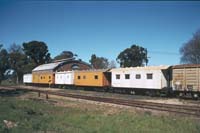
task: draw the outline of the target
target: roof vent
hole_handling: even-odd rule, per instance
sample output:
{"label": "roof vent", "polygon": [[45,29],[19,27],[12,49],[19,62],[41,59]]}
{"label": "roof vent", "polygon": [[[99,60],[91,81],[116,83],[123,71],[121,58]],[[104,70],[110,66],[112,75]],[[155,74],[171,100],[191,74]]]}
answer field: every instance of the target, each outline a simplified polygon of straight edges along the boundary
{"label": "roof vent", "polygon": [[52,61],[55,63],[56,62],[68,61],[71,60],[75,60],[75,58],[67,58],[65,59],[56,60]]}

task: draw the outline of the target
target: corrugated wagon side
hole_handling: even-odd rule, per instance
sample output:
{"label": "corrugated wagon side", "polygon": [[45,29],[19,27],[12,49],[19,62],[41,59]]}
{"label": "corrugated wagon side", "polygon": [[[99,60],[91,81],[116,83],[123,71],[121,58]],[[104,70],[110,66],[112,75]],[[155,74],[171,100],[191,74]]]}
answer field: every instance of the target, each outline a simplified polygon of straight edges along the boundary
{"label": "corrugated wagon side", "polygon": [[187,65],[177,65],[172,67],[172,87],[174,92],[180,96],[191,96],[195,98],[199,97],[200,95],[200,64],[189,64]]}

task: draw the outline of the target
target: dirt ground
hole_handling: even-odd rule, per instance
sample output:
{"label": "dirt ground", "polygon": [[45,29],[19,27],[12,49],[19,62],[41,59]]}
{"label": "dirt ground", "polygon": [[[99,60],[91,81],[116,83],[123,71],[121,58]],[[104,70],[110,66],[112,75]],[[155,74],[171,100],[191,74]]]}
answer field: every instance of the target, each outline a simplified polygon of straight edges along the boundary
{"label": "dirt ground", "polygon": [[[116,98],[132,100],[138,100],[152,102],[163,103],[170,104],[187,105],[195,105],[200,106],[200,100],[196,101],[194,100],[182,99],[174,98],[158,97],[153,97],[137,95],[120,94],[114,93],[102,92],[88,91],[80,90],[64,89],[55,88],[51,88],[45,87],[47,88],[36,88],[38,89],[54,91],[62,92],[66,93],[75,94],[91,96],[103,97]],[[29,88],[34,88],[32,87],[26,86]]]}
{"label": "dirt ground", "polygon": [[86,100],[78,99],[64,97],[52,95],[49,95],[49,99],[46,99],[46,95],[44,94],[42,94],[39,98],[38,95],[39,94],[32,92],[19,96],[21,97],[18,97],[25,100],[26,99],[38,100],[51,104],[55,106],[59,106],[73,108],[80,108],[83,110],[99,111],[104,112],[104,115],[110,115],[119,113],[123,111],[126,111],[137,114],[149,114],[155,116],[161,116],[178,115],[176,114],[154,110],[139,108],[135,107],[131,107],[122,105],[119,105],[107,103],[98,102]]}

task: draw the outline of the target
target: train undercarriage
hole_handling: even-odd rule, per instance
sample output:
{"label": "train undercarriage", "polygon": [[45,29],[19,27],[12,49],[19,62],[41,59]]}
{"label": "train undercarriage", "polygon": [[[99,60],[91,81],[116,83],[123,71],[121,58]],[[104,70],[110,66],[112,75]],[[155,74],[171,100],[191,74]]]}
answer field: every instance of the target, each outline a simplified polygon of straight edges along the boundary
{"label": "train undercarriage", "polygon": [[155,89],[137,88],[117,88],[106,86],[102,87],[98,87],[92,86],[94,87],[86,86],[82,86],[68,85],[64,85],[46,84],[24,84],[26,85],[38,87],[58,88],[65,89],[73,89],[78,90],[95,91],[101,92],[118,93],[123,94],[140,95],[144,95],[154,97],[175,97],[187,99],[187,98],[191,99],[191,98],[196,100],[200,98],[200,92],[188,91],[173,91],[172,88]]}

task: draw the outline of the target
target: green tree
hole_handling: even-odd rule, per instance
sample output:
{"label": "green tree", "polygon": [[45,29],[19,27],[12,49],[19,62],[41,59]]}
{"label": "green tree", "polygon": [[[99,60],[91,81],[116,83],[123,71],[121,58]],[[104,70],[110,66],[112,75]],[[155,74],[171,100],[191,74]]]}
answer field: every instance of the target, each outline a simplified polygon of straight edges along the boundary
{"label": "green tree", "polygon": [[8,58],[10,69],[13,69],[15,74],[16,80],[17,85],[20,82],[18,81],[22,81],[23,75],[26,72],[24,72],[27,64],[28,64],[26,55],[24,54],[20,45],[12,44],[9,49],[9,60]]}
{"label": "green tree", "polygon": [[0,85],[1,83],[1,82],[4,78],[4,73],[9,67],[8,60],[9,56],[7,50],[5,49],[3,49],[3,45],[0,45]]}
{"label": "green tree", "polygon": [[120,67],[129,67],[142,66],[148,63],[147,53],[147,49],[137,45],[133,45],[129,48],[127,48],[119,54],[116,60],[117,60],[117,61],[120,65]]}
{"label": "green tree", "polygon": [[181,48],[180,49],[180,54],[182,55],[181,58],[181,63],[185,63],[200,64],[200,30],[199,30],[194,34],[193,35],[193,36],[187,43],[183,44]]}
{"label": "green tree", "polygon": [[54,60],[56,60],[67,59],[77,57],[77,55],[70,51],[63,51],[63,52],[54,58]]}
{"label": "green tree", "polygon": [[50,54],[48,51],[48,47],[44,42],[34,41],[30,41],[32,42],[24,43],[23,44],[23,50],[27,56],[31,58],[35,63],[37,65],[39,65],[50,62],[51,61]]}
{"label": "green tree", "polygon": [[108,59],[107,59],[103,57],[98,57],[94,54],[92,54],[90,61],[90,62],[93,67],[93,68],[98,69],[104,69],[108,68],[109,64]]}

